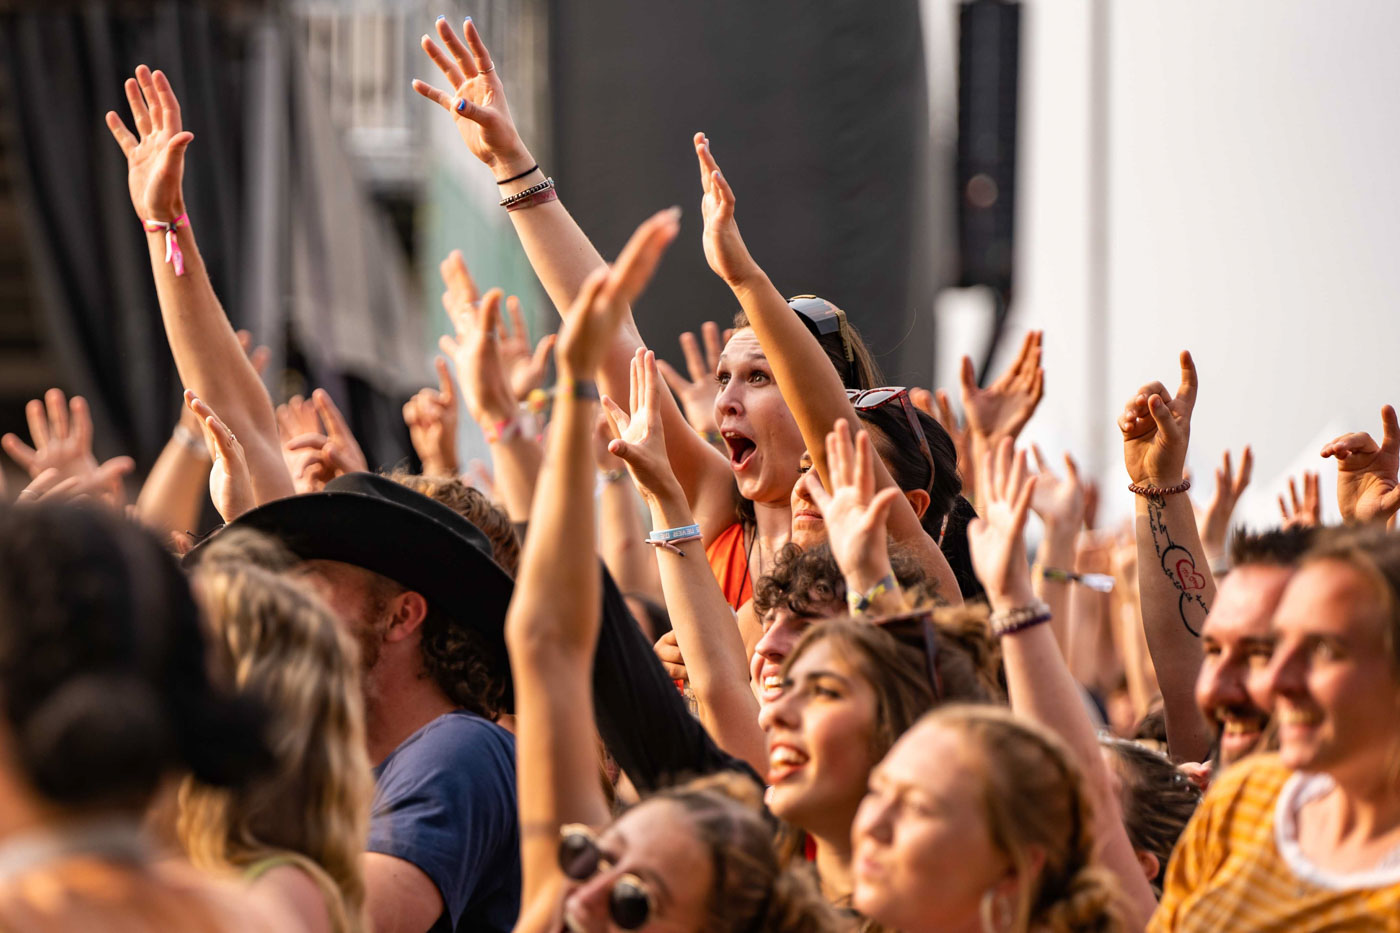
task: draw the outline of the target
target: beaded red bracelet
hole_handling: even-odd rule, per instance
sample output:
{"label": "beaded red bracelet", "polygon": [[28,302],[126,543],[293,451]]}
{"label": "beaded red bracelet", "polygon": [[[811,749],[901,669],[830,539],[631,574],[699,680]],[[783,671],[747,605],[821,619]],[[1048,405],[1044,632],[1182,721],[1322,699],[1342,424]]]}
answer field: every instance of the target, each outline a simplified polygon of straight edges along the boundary
{"label": "beaded red bracelet", "polygon": [[1183,493],[1191,488],[1190,480],[1185,480],[1179,484],[1169,487],[1160,487],[1141,485],[1133,483],[1128,486],[1129,491],[1141,496],[1156,498]]}

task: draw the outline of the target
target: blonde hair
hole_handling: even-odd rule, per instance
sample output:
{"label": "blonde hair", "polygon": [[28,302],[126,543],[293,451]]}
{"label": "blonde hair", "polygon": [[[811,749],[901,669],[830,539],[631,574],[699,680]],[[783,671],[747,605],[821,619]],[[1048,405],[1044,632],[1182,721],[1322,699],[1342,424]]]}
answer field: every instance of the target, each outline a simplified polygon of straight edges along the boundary
{"label": "blonde hair", "polygon": [[196,579],[211,629],[212,668],[241,693],[263,702],[270,714],[269,742],[276,765],[269,775],[241,791],[218,789],[186,777],[179,791],[178,837],[191,862],[200,868],[247,870],[269,860],[284,861],[304,870],[323,891],[335,933],[359,933],[369,928],[364,913],[365,886],[360,860],[367,840],[373,783],[367,754],[357,647],[328,608],[293,582],[256,566],[218,562],[201,567]]}
{"label": "blonde hair", "polygon": [[[1049,933],[1117,933],[1125,928],[1119,906],[1119,890],[1115,877],[1094,862],[1093,807],[1081,771],[1060,738],[1004,709],[988,706],[955,705],[934,710],[924,720],[960,734],[980,770],[984,815],[993,844],[1014,863],[1020,882],[1011,931],[1045,930]],[[1038,869],[1034,864],[1037,852],[1044,858]]]}

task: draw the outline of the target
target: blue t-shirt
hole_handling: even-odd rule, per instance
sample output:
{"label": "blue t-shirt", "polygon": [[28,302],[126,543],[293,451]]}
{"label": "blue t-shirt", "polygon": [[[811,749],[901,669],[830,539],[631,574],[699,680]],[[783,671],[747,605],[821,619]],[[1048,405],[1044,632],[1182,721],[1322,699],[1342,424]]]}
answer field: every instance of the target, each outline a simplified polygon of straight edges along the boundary
{"label": "blue t-shirt", "polygon": [[424,872],[437,886],[446,908],[428,933],[473,930],[509,933],[519,912],[521,873],[516,792],[514,738],[503,728],[463,709],[433,719],[404,741],[377,767],[368,850],[406,860]]}

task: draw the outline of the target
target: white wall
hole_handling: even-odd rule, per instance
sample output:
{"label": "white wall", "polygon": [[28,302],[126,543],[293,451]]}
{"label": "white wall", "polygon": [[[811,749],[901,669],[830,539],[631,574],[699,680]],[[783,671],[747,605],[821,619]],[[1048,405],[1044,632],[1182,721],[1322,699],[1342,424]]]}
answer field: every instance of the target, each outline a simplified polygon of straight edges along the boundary
{"label": "white wall", "polygon": [[[1113,417],[1136,386],[1157,378],[1175,388],[1178,350],[1192,349],[1203,383],[1191,440],[1199,497],[1209,496],[1212,468],[1225,448],[1253,444],[1257,460],[1254,483],[1238,515],[1258,523],[1275,521],[1284,474],[1305,467],[1323,470],[1324,501],[1334,511],[1334,466],[1315,455],[1323,441],[1344,430],[1379,431],[1379,405],[1400,400],[1393,360],[1400,343],[1400,264],[1391,257],[1400,245],[1400,112],[1393,103],[1400,80],[1394,37],[1400,34],[1400,4],[1384,0],[1108,0],[1108,178],[1091,177],[1091,0],[1026,0],[1023,41],[1017,302],[1005,349],[1009,354],[1027,327],[1046,329],[1047,398],[1027,434],[1053,451],[1067,446],[1102,472],[1109,511],[1122,515],[1131,508]],[[1093,285],[1089,212],[1093,184],[1107,195],[1106,336],[1099,359],[1090,340]],[[927,0],[929,15],[948,15],[943,0]]]}

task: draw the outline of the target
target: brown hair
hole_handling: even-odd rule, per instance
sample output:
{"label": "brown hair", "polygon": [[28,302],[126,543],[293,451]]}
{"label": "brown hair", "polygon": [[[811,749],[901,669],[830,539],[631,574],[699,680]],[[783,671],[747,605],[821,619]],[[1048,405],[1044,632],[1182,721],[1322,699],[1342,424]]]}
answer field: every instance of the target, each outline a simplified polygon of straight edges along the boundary
{"label": "brown hair", "polygon": [[269,858],[284,857],[311,876],[326,896],[332,928],[339,933],[366,930],[364,911],[365,888],[361,864],[373,786],[365,745],[364,719],[357,647],[329,609],[307,591],[283,577],[254,565],[204,564],[196,578],[211,630],[212,666],[241,694],[262,701],[272,713],[269,738],[276,764],[274,773],[242,790],[220,789],[186,778],[180,789],[179,838],[192,863],[201,868],[247,868]]}
{"label": "brown hair", "polygon": [[1254,533],[1241,526],[1233,530],[1229,551],[1229,564],[1231,568],[1253,565],[1296,567],[1317,536],[1317,529],[1309,526],[1297,526],[1290,528],[1276,528]]}
{"label": "brown hair", "polygon": [[712,854],[713,879],[703,931],[710,933],[762,930],[771,933],[823,933],[836,929],[836,915],[804,874],[782,867],[773,843],[773,825],[762,817],[761,789],[751,780],[730,771],[694,780],[658,793],[647,799],[671,801],[684,809],[699,840]]}
{"label": "brown hair", "polygon": [[1369,580],[1376,590],[1376,597],[1384,619],[1382,633],[1387,652],[1395,669],[1400,672],[1400,535],[1388,533],[1382,525],[1325,529],[1317,534],[1314,545],[1303,558],[1301,565],[1305,566],[1322,561],[1334,561],[1347,564]]}
{"label": "brown hair", "polygon": [[[847,373],[851,372],[857,384],[845,386],[851,389],[867,389],[882,386],[883,376],[863,338],[847,317],[845,329],[852,357],[851,362],[846,359],[846,347],[838,333],[832,333],[818,338],[819,343],[844,383],[848,382]],[[732,327],[737,330],[751,327],[745,312],[741,310],[735,314]]]}
{"label": "brown hair", "polygon": [[[987,706],[956,705],[937,709],[926,717],[931,724],[960,733],[980,770],[984,814],[992,843],[1012,861],[1021,880],[1013,930],[1019,933],[1034,929],[1057,933],[1116,933],[1125,927],[1118,906],[1119,891],[1115,877],[1094,863],[1093,810],[1082,773],[1062,741],[1044,729],[1012,714],[1009,710]],[[1038,871],[1032,867],[1036,852],[1044,857]]]}
{"label": "brown hair", "polygon": [[509,517],[484,494],[456,477],[428,476],[395,470],[386,477],[452,509],[482,531],[491,543],[495,562],[514,578],[517,572],[520,555],[520,543]]}
{"label": "brown hair", "polygon": [[1121,781],[1120,803],[1124,825],[1133,849],[1154,855],[1158,862],[1158,874],[1149,882],[1160,897],[1167,864],[1178,839],[1200,802],[1202,795],[1199,787],[1164,755],[1136,741],[1103,737],[1099,743],[1112,752],[1113,767]]}
{"label": "brown hair", "polygon": [[[760,619],[775,608],[783,607],[800,616],[809,617],[827,615],[829,606],[846,607],[846,586],[844,576],[826,542],[808,549],[792,544],[785,545],[778,553],[772,572],[758,579],[753,587],[753,608]],[[926,576],[917,560],[905,550],[893,545],[890,550],[890,559],[894,575],[901,588],[906,591],[918,588],[925,582]]]}

